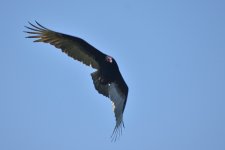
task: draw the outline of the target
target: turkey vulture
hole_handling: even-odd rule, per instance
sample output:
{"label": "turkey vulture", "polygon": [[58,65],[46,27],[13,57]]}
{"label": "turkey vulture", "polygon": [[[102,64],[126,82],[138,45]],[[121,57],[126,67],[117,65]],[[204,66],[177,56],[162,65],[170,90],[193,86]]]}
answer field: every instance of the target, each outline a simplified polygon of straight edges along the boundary
{"label": "turkey vulture", "polygon": [[35,38],[34,42],[41,42],[48,43],[55,46],[55,47],[60,49],[64,52],[69,56],[79,61],[88,66],[90,66],[96,70],[95,72],[91,73],[91,75],[95,89],[101,94],[107,97],[112,101],[114,114],[115,112],[116,124],[111,137],[114,142],[121,134],[122,132],[122,127],[124,127],[123,118],[123,114],[125,107],[127,99],[128,93],[128,87],[123,78],[120,72],[117,64],[113,57],[109,56],[98,50],[94,47],[82,39],[81,38],[68,35],[62,33],[56,32],[45,27],[36,22],[36,25],[33,24],[29,22],[30,26],[31,27],[25,26],[30,31],[24,31],[30,35],[25,38]]}

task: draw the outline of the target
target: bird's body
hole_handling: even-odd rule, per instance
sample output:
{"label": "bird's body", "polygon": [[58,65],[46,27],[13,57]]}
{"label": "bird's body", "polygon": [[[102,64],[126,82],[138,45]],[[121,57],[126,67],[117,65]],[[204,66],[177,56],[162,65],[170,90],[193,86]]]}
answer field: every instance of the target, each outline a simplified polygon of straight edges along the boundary
{"label": "bird's body", "polygon": [[114,58],[103,53],[82,39],[77,37],[72,36],[50,30],[44,27],[36,22],[37,26],[30,23],[31,27],[26,27],[30,30],[25,33],[32,34],[26,38],[36,38],[35,42],[43,42],[48,43],[55,46],[55,47],[60,49],[64,52],[69,56],[97,70],[91,74],[95,89],[101,94],[107,97],[109,97],[113,104],[113,109],[115,114],[116,120],[116,125],[113,132],[112,136],[112,140],[116,140],[120,136],[122,131],[122,127],[124,126],[123,119],[123,114],[125,107],[127,99],[128,93],[128,87],[123,78],[119,70],[119,68]]}

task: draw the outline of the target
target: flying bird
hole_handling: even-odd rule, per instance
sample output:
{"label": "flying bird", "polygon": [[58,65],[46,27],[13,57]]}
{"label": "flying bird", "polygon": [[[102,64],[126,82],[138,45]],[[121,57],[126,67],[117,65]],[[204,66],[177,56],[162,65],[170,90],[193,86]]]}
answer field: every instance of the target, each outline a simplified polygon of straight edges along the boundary
{"label": "flying bird", "polygon": [[34,42],[41,42],[48,43],[58,48],[63,52],[74,59],[79,61],[88,66],[90,66],[96,70],[95,72],[91,73],[91,75],[95,89],[101,94],[109,98],[112,102],[114,114],[115,114],[116,122],[113,132],[111,137],[114,142],[122,133],[122,129],[124,126],[123,117],[123,113],[126,105],[128,93],[128,87],[123,78],[119,70],[119,68],[114,58],[110,56],[105,54],[94,47],[81,38],[53,31],[43,26],[37,22],[35,25],[29,22],[30,26],[24,26],[30,31],[24,31],[30,35],[25,38],[35,38]]}

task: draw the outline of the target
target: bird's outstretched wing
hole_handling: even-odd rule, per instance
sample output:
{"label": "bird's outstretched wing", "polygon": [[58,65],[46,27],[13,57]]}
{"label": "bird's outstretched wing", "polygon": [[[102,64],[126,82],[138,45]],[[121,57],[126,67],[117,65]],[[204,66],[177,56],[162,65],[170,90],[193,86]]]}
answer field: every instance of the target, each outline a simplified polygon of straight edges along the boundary
{"label": "bird's outstretched wing", "polygon": [[36,25],[32,24],[29,21],[30,27],[26,26],[25,27],[31,31],[25,31],[25,32],[31,35],[27,36],[27,38],[35,38],[37,39],[33,42],[43,42],[48,43],[55,46],[55,47],[60,49],[71,57],[89,66],[91,66],[96,69],[99,69],[99,62],[103,59],[104,59],[106,55],[95,48],[82,39],[77,37],[72,36],[57,32],[48,29],[36,22]]}
{"label": "bird's outstretched wing", "polygon": [[[112,139],[112,141],[116,141],[117,137],[118,139],[122,133],[122,128],[124,127],[123,118],[123,114],[125,107],[127,99],[128,89],[126,85],[122,85],[123,86],[125,86],[125,88],[124,90],[122,89],[121,88],[121,83],[114,82],[109,85],[109,97],[112,102],[114,114],[115,114],[116,122],[116,124],[111,137]],[[127,92],[125,92],[123,91],[125,90]]]}
{"label": "bird's outstretched wing", "polygon": [[91,74],[95,88],[99,93],[109,98],[110,98],[111,101],[113,106],[113,110],[115,115],[116,120],[116,124],[112,134],[111,137],[112,141],[116,141],[120,136],[122,134],[122,130],[124,126],[123,119],[123,114],[125,107],[127,99],[128,92],[128,88],[120,73],[121,72],[117,72],[118,76],[117,80],[108,84],[102,84],[100,81],[101,76],[99,75],[99,71],[97,71]]}

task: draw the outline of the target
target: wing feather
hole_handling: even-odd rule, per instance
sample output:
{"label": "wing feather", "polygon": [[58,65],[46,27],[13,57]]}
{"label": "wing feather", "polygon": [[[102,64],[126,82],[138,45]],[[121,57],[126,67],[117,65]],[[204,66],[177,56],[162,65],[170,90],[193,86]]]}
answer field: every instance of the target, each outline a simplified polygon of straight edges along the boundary
{"label": "wing feather", "polygon": [[125,107],[128,93],[123,93],[123,91],[120,87],[118,83],[114,82],[109,85],[109,97],[112,102],[114,114],[115,114],[116,122],[116,124],[111,137],[112,139],[112,141],[116,141],[117,137],[118,139],[122,133],[122,129],[124,126],[123,118],[123,114]]}
{"label": "wing feather", "polygon": [[25,31],[25,32],[31,35],[27,36],[27,38],[35,38],[37,39],[33,41],[36,42],[43,42],[48,43],[55,46],[55,47],[60,49],[64,52],[69,56],[89,66],[91,66],[96,69],[99,69],[99,63],[105,56],[105,54],[101,52],[88,43],[82,39],[77,37],[72,36],[57,32],[50,30],[36,22],[37,25],[36,25],[29,23],[31,27],[25,26],[26,28],[30,30],[31,31]]}
{"label": "wing feather", "polygon": [[122,134],[122,129],[124,126],[123,118],[123,114],[125,107],[127,99],[128,92],[128,88],[125,82],[122,77],[111,83],[107,84],[102,84],[100,81],[101,76],[99,75],[99,71],[96,71],[91,74],[95,88],[99,93],[107,97],[111,100],[116,120],[116,124],[112,134],[111,137],[112,141],[116,141]]}

